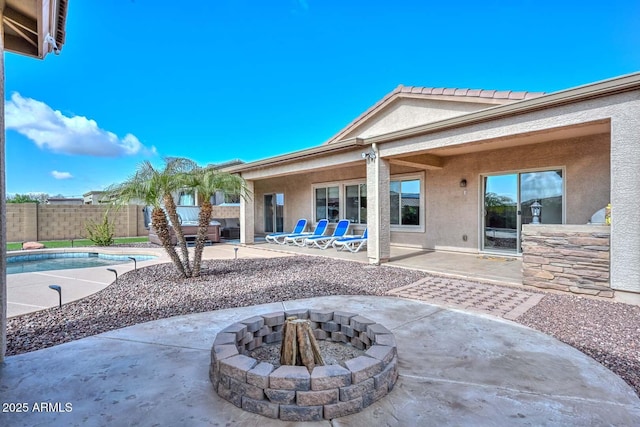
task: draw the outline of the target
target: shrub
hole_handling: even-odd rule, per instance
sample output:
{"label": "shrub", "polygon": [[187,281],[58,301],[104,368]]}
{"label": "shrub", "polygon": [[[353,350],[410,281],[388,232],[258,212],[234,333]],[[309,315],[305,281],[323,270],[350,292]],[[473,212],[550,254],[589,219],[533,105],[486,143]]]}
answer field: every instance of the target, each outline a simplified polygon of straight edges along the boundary
{"label": "shrub", "polygon": [[109,221],[107,214],[105,212],[102,222],[98,223],[92,220],[87,221],[85,225],[87,233],[87,238],[98,246],[111,246],[114,242],[115,223]]}

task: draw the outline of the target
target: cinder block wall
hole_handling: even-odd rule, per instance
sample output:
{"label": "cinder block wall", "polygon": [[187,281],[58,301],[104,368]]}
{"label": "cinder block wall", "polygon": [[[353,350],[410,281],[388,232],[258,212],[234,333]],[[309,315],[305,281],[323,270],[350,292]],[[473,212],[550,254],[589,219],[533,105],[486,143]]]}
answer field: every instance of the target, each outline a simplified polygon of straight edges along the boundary
{"label": "cinder block wall", "polygon": [[149,233],[144,227],[144,217],[141,206],[135,205],[122,206],[119,210],[112,207],[97,205],[44,205],[32,203],[16,204],[8,203],[6,219],[7,241],[12,242],[72,239],[84,238],[87,236],[86,225],[89,220],[101,222],[105,212],[109,209],[108,218],[115,223],[115,237],[128,237],[145,236]]}

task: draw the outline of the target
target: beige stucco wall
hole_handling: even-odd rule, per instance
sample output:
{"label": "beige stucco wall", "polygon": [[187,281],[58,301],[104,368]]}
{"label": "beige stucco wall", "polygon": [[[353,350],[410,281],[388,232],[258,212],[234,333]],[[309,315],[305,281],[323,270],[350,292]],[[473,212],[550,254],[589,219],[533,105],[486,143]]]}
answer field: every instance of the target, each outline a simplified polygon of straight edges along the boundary
{"label": "beige stucco wall", "polygon": [[[424,171],[392,165],[391,176],[409,173],[425,174],[425,232],[391,232],[391,243],[430,249],[449,249],[476,252],[479,248],[481,218],[482,188],[481,175],[487,174],[551,168],[565,168],[566,224],[585,224],[594,212],[610,202],[609,135],[601,134],[558,141],[449,157],[445,158],[444,169]],[[365,162],[363,159],[359,165],[255,181],[255,200],[256,234],[264,233],[263,213],[265,193],[281,193],[285,194],[285,230],[292,229],[298,218],[313,218],[312,184],[366,179]],[[467,188],[459,188],[459,181],[463,178],[467,180]],[[466,243],[461,237],[467,234]]]}
{"label": "beige stucco wall", "polygon": [[[318,183],[341,181],[356,179],[364,179],[366,174],[364,159],[360,164],[339,168],[304,174],[299,174],[257,181],[254,184],[255,219],[256,217],[255,232],[259,234],[264,234],[264,194],[284,193],[284,230],[291,230],[298,219],[305,218],[311,221],[313,216],[313,202],[312,185]],[[311,223],[308,227],[314,227]]]}
{"label": "beige stucco wall", "polygon": [[376,114],[375,120],[368,121],[347,134],[344,138],[357,137],[361,138],[384,134],[394,131],[437,121],[475,111],[489,107],[492,104],[488,104],[473,102],[453,101],[414,99],[400,99]]}
{"label": "beige stucco wall", "polygon": [[[552,168],[564,168],[566,224],[586,224],[592,214],[610,202],[609,136],[603,134],[566,140],[463,155],[446,158],[442,170],[428,170],[426,179],[427,229],[425,247],[433,249],[458,249],[472,251],[478,251],[481,225],[482,175]],[[462,189],[459,185],[461,179],[467,179],[467,187]],[[466,242],[461,238],[465,233],[468,237]]]}

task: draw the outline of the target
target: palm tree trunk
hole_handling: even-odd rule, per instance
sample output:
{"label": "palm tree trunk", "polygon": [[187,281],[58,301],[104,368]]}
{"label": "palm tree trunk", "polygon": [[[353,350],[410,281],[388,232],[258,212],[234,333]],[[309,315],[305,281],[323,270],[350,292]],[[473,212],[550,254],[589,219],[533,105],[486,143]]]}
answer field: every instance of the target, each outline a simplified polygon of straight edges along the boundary
{"label": "palm tree trunk", "polygon": [[192,277],[200,277],[202,255],[207,238],[207,232],[212,213],[212,207],[209,200],[204,200],[200,208],[199,217],[199,224],[194,254],[192,273]]}
{"label": "palm tree trunk", "polygon": [[175,235],[182,254],[182,263],[187,278],[192,276],[187,245],[177,212],[176,206],[173,197],[169,194],[165,194],[163,198],[165,207],[172,224]]}
{"label": "palm tree trunk", "polygon": [[174,246],[171,241],[171,239],[168,222],[164,212],[161,208],[157,207],[152,210],[152,224],[164,248],[176,267],[182,278],[187,277],[184,266],[177,253]]}

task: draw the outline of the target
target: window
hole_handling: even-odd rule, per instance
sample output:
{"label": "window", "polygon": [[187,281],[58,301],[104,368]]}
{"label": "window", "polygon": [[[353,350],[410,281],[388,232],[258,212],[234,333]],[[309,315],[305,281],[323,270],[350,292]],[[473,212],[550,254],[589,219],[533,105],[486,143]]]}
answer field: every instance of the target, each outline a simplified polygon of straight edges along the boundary
{"label": "window", "polygon": [[366,184],[357,184],[353,185],[345,185],[345,219],[350,220],[352,224],[367,224],[367,195]]}
{"label": "window", "polygon": [[340,219],[339,186],[332,186],[330,187],[319,187],[315,188],[315,199],[314,203],[315,207],[315,220],[316,222],[322,219],[327,219],[331,222],[336,222]]}
{"label": "window", "polygon": [[420,179],[410,179],[408,180],[392,180],[390,184],[390,223],[393,225],[420,225]]}
{"label": "window", "polygon": [[196,206],[194,192],[192,191],[186,190],[182,190],[179,194],[177,206]]}

